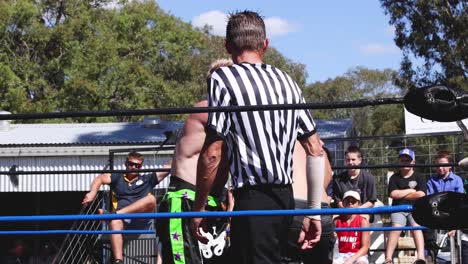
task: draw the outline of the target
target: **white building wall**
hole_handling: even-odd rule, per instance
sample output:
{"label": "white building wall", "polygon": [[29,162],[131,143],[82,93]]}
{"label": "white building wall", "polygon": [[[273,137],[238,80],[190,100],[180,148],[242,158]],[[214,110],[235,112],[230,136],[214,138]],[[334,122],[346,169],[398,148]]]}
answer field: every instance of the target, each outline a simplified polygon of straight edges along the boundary
{"label": "white building wall", "polygon": [[[23,156],[15,157],[0,157],[0,188],[0,192],[48,192],[71,191],[88,191],[92,181],[97,174],[46,174],[18,175],[18,186],[15,186],[9,176],[1,172],[8,172],[13,165],[18,165],[17,170],[26,171],[51,171],[74,170],[103,170],[108,162],[108,156],[77,156],[43,156],[27,157]],[[145,157],[145,161],[143,169],[152,169],[159,168],[170,159],[170,156],[156,157],[149,155]],[[125,170],[124,166],[125,156],[117,156],[114,162],[114,169],[119,170]],[[157,186],[157,188],[167,188],[168,184],[168,178]],[[107,189],[104,186],[102,190]]]}

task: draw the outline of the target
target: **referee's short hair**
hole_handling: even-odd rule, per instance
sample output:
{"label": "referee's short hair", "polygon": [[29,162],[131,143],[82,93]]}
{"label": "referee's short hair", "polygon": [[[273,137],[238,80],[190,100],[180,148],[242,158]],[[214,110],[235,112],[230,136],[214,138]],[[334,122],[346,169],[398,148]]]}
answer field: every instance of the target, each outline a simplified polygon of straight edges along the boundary
{"label": "referee's short hair", "polygon": [[255,51],[262,50],[264,46],[264,42],[266,38],[266,31],[264,22],[262,18],[258,13],[246,10],[246,11],[239,12],[231,14],[228,21],[226,31],[226,41],[230,47],[238,52],[245,50],[250,50]]}

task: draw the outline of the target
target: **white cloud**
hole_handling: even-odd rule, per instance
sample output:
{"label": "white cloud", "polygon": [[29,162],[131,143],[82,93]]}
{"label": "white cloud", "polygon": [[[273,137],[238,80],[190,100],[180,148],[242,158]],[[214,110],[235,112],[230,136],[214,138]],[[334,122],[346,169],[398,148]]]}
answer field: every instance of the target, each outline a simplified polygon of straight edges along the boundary
{"label": "white cloud", "polygon": [[267,36],[270,37],[286,35],[286,34],[297,31],[297,26],[291,23],[284,19],[277,17],[270,17],[265,19],[265,24],[267,32]]}
{"label": "white cloud", "polygon": [[399,49],[394,45],[388,45],[376,43],[370,43],[363,45],[359,46],[359,51],[364,54],[367,55],[380,55],[395,54],[399,53]]}
{"label": "white cloud", "polygon": [[[195,27],[201,28],[206,25],[210,25],[213,29],[209,33],[220,36],[225,36],[225,31],[227,23],[228,18],[227,14],[221,11],[217,10],[213,10],[199,15],[193,18],[192,25]],[[267,36],[270,37],[281,36],[297,30],[297,26],[291,23],[286,20],[279,17],[269,17],[264,20],[267,32]]]}
{"label": "white cloud", "polygon": [[207,25],[211,26],[212,28],[210,32],[211,34],[219,36],[225,36],[225,32],[227,21],[227,14],[217,10],[213,10],[205,13],[203,13],[198,16],[194,17],[192,21],[192,25],[195,27],[201,28]]}

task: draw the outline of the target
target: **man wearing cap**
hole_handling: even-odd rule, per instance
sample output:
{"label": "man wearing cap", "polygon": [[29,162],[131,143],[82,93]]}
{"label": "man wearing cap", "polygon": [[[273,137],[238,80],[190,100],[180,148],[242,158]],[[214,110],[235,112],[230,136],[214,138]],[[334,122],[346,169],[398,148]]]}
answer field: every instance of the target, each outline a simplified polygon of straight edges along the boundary
{"label": "man wearing cap", "polygon": [[[338,247],[338,253],[333,262],[335,264],[369,264],[367,255],[370,245],[370,231],[337,231]],[[341,215],[335,218],[334,220],[336,228],[362,228],[369,227],[369,222],[368,215],[357,215],[355,214],[351,215]],[[342,201],[344,208],[358,208],[361,204],[361,198],[359,192],[356,190],[349,190],[344,193]]]}
{"label": "man wearing cap", "polygon": [[[392,206],[406,204],[413,204],[414,201],[419,198],[425,196],[427,187],[425,178],[421,175],[415,172],[413,167],[401,167],[398,172],[397,172],[390,177],[388,187],[388,196],[393,199],[392,202]],[[392,227],[413,226],[419,226],[415,221],[410,212],[396,212],[391,214]],[[401,231],[397,230],[398,231],[390,231],[388,238],[386,252],[385,251],[386,259],[385,264],[392,263],[393,256]],[[418,263],[424,263],[424,238],[421,230],[412,230],[412,235],[416,247]],[[414,151],[408,148],[406,148],[399,151],[398,161],[400,165],[411,165],[415,164],[415,156]]]}

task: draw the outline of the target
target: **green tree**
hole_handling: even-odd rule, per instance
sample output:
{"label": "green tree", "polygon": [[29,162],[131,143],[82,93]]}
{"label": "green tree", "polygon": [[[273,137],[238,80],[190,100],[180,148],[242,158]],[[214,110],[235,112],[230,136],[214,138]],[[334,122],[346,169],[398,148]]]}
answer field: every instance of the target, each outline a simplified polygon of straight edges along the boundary
{"label": "green tree", "polygon": [[[115,110],[191,106],[206,95],[206,73],[213,60],[228,57],[224,49],[223,38],[207,34],[207,29],[195,29],[189,24],[167,14],[153,0],[139,1],[119,1],[113,7],[109,7],[110,0],[74,0],[60,1],[40,0],[36,1],[24,0],[0,1],[0,109],[15,112],[40,112],[86,110]],[[302,85],[305,81],[304,66],[290,61],[273,48],[268,51],[267,60],[288,72]],[[142,117],[118,117],[114,118],[78,118],[73,121],[127,121],[140,119]],[[178,115],[163,118],[183,118]]]}
{"label": "green tree", "polygon": [[467,68],[468,58],[468,3],[464,0],[413,0],[409,1],[387,0],[379,0],[386,14],[390,16],[390,24],[395,25],[395,44],[403,50],[403,57],[401,65],[399,85],[409,88],[436,83],[445,83],[468,90]]}
{"label": "green tree", "polygon": [[[317,82],[306,86],[304,90],[304,95],[307,101],[321,103],[331,103],[341,101],[352,101],[362,99],[370,99],[390,97],[399,97],[402,93],[401,89],[393,84],[397,73],[389,69],[383,70],[373,70],[362,67],[358,67],[350,70],[342,76],[322,82]],[[360,135],[365,136],[392,134],[397,134],[403,132],[403,108],[399,105],[381,105],[380,106],[353,108],[340,108],[328,110],[314,110],[314,117],[323,119],[332,118],[352,118],[353,123]]]}

